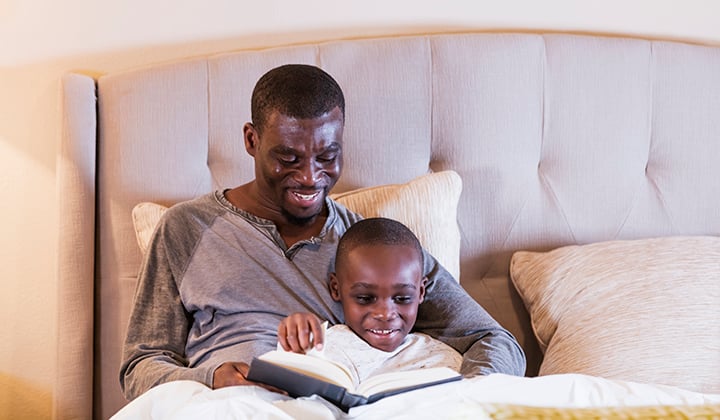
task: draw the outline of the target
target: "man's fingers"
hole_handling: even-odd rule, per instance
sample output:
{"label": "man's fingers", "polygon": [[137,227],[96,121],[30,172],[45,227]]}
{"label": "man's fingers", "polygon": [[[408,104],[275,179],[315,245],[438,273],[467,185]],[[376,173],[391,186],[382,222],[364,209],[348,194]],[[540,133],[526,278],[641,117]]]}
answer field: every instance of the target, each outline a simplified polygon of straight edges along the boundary
{"label": "man's fingers", "polygon": [[216,369],[213,375],[213,388],[219,388],[229,386],[247,384],[246,375],[248,370],[248,366],[246,363],[238,362],[226,362]]}
{"label": "man's fingers", "polygon": [[273,392],[279,393],[284,395],[288,395],[287,391],[284,390],[273,386],[262,383],[252,383]]}

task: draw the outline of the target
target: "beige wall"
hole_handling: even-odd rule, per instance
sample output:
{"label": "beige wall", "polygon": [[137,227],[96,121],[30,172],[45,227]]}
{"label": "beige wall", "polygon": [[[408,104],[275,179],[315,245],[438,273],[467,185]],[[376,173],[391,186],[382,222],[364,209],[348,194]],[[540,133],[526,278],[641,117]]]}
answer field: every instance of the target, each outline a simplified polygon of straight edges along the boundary
{"label": "beige wall", "polygon": [[309,0],[304,1],[280,0],[245,1],[239,0],[139,0],[107,1],[85,0],[0,0],[0,213],[3,229],[0,238],[0,320],[0,418],[48,418],[52,403],[56,340],[55,312],[63,305],[56,300],[57,200],[55,162],[59,139],[58,91],[60,75],[69,70],[98,74],[180,57],[231,48],[251,48],[334,38],[446,30],[543,30],[659,37],[720,45],[719,7],[714,0],[638,0],[631,2],[620,0],[593,1],[509,0],[501,2],[478,0],[376,0],[354,1]]}

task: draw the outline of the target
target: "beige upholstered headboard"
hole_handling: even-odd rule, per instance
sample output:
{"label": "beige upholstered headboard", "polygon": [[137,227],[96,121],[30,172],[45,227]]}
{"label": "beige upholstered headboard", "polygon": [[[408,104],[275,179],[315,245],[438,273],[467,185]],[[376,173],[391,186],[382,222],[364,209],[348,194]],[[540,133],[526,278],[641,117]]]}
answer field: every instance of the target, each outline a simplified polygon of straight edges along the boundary
{"label": "beige upholstered headboard", "polygon": [[60,162],[62,210],[60,269],[63,304],[57,395],[60,416],[108,417],[125,403],[118,386],[119,357],[140,258],[132,226],[131,209],[142,200],[170,204],[251,179],[253,165],[243,148],[241,125],[249,119],[249,96],[256,79],[270,67],[289,62],[318,64],[334,75],[346,92],[345,172],[335,192],[366,186],[404,182],[433,170],[453,169],[461,175],[464,185],[458,216],[462,237],[461,284],[519,339],[528,354],[529,374],[536,372],[540,357],[523,305],[508,280],[508,260],[517,249],[547,249],[565,244],[680,234],[720,234],[720,48],[648,40],[562,35],[472,33],[344,41],[215,55],[104,76],[97,80],[97,109],[94,79],[72,74],[64,78],[64,140]]}

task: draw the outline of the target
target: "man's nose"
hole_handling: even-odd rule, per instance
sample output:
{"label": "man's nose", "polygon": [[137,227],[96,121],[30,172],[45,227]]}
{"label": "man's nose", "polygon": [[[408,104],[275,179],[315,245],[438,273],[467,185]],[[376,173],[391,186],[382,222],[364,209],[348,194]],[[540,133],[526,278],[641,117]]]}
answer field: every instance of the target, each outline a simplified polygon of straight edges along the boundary
{"label": "man's nose", "polygon": [[302,166],[298,168],[296,174],[295,178],[297,182],[304,186],[313,186],[319,181],[320,177],[320,171],[318,167],[311,162],[305,162]]}

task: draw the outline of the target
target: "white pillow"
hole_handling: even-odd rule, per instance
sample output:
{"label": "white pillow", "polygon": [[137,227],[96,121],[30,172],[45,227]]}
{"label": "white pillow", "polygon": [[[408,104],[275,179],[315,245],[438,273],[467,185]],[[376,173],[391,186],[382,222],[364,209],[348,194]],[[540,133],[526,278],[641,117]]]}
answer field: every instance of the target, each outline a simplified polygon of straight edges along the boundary
{"label": "white pillow", "polygon": [[431,254],[459,281],[461,235],[457,221],[457,209],[462,189],[462,180],[456,172],[449,170],[420,176],[404,184],[394,184],[364,188],[330,196],[351,210],[367,217],[384,217],[396,220],[406,225],[418,238],[423,247]]}
{"label": "white pillow", "polygon": [[140,249],[143,254],[145,253],[157,224],[165,211],[167,210],[167,207],[159,204],[148,202],[143,202],[136,205],[132,211],[132,217],[137,241]]}
{"label": "white pillow", "polygon": [[[460,233],[457,221],[457,208],[462,188],[462,180],[455,171],[442,171],[421,176],[404,184],[395,184],[371,187],[330,195],[333,199],[365,217],[388,217],[402,222],[414,232],[422,244],[455,278],[459,280]],[[144,202],[136,205],[132,211],[133,222],[137,241],[142,253],[146,252],[150,239],[161,216],[167,208],[159,204]]]}
{"label": "white pillow", "polygon": [[671,385],[698,392],[720,393],[720,238],[703,236],[691,237],[674,237],[604,242],[580,246],[567,246],[548,252],[516,252],[511,259],[510,275],[530,314],[534,332],[545,355],[539,374],[579,373],[629,381]]}

